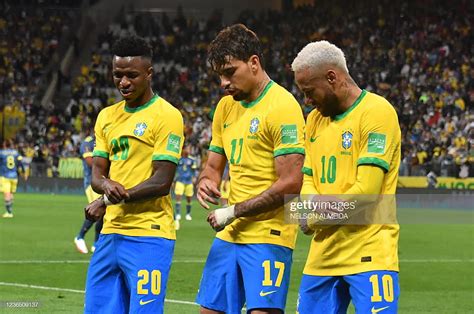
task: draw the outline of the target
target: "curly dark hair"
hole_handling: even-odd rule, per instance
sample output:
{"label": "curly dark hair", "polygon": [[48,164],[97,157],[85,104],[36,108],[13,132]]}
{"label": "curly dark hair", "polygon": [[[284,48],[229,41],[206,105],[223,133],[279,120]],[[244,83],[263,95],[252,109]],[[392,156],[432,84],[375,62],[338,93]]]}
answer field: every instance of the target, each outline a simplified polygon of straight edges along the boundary
{"label": "curly dark hair", "polygon": [[208,60],[213,70],[217,72],[228,62],[228,57],[230,56],[242,61],[248,61],[252,55],[257,55],[260,61],[262,68],[264,68],[264,63],[263,48],[257,35],[243,24],[235,24],[221,30],[214,40],[210,44],[208,48]]}
{"label": "curly dark hair", "polygon": [[150,45],[144,38],[133,35],[129,35],[131,36],[121,37],[115,41],[113,45],[111,50],[112,54],[120,57],[135,56],[139,56],[148,58],[152,59],[153,55],[153,51]]}

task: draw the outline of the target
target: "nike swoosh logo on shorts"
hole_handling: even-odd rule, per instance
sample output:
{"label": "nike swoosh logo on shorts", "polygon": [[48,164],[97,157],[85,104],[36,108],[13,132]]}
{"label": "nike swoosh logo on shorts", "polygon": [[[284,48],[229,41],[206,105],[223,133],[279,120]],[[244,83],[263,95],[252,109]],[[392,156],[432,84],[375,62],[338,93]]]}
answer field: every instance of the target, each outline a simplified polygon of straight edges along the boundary
{"label": "nike swoosh logo on shorts", "polygon": [[371,310],[371,313],[374,314],[375,314],[388,308],[390,307],[388,306],[381,308],[377,309],[373,306]]}
{"label": "nike swoosh logo on shorts", "polygon": [[147,301],[141,300],[140,301],[140,305],[145,305],[150,303],[156,300],[157,299],[152,299]]}
{"label": "nike swoosh logo on shorts", "polygon": [[277,290],[276,290],[265,292],[263,290],[261,291],[260,292],[260,296],[263,297],[271,294],[277,292]]}

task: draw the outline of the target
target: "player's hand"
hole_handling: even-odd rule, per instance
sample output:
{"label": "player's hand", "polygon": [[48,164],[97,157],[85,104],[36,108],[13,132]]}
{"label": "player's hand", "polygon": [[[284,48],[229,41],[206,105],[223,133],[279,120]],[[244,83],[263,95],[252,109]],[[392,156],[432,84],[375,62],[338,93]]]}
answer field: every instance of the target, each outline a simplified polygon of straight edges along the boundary
{"label": "player's hand", "polygon": [[208,206],[207,202],[217,205],[219,204],[219,198],[221,197],[221,193],[220,192],[217,188],[217,186],[215,182],[209,179],[205,178],[204,178],[199,181],[197,189],[197,198],[202,207],[209,209],[209,204]]}
{"label": "player's hand", "polygon": [[315,230],[311,228],[308,224],[308,223],[307,219],[300,219],[299,221],[299,225],[302,232],[306,235],[313,235]]}
{"label": "player's hand", "polygon": [[209,213],[208,216],[207,220],[208,222],[215,231],[218,232],[224,229],[228,224],[232,223],[235,219],[235,212],[234,205],[231,206],[217,209]]}
{"label": "player's hand", "polygon": [[102,216],[104,216],[106,210],[106,206],[102,197],[100,197],[86,206],[84,210],[85,210],[85,218],[91,221],[95,221],[99,220]]}
{"label": "player's hand", "polygon": [[108,200],[114,204],[120,203],[121,201],[126,200],[130,197],[127,191],[123,185],[117,182],[107,178],[103,178],[102,188],[104,192],[107,196]]}

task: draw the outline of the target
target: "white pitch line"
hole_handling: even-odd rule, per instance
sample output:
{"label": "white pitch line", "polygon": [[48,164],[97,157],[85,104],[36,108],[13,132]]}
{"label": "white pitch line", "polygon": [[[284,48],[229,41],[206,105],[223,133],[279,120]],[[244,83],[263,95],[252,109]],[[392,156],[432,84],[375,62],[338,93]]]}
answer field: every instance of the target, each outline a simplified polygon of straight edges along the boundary
{"label": "white pitch line", "polygon": [[474,261],[474,259],[401,259],[400,262],[403,263],[473,263]]}
{"label": "white pitch line", "polygon": [[[8,286],[26,288],[53,291],[69,292],[83,294],[86,292],[83,290],[71,289],[65,288],[51,287],[34,285],[15,283],[4,282],[0,282],[0,286]],[[170,303],[181,304],[192,305],[197,306],[198,304],[188,301],[169,299],[165,299],[165,302]]]}
{"label": "white pitch line", "polygon": [[[3,260],[5,261],[0,260],[0,264],[87,264],[91,261],[89,260]],[[203,263],[206,261],[203,259],[191,259],[187,260],[173,260],[173,263]]]}
{"label": "white pitch line", "polygon": [[[0,264],[87,264],[91,261],[87,260],[3,260],[5,261],[0,260]],[[473,263],[474,259],[400,259],[400,263]],[[181,260],[173,260],[173,263],[205,263],[205,259],[197,259]],[[297,259],[293,262],[304,262],[306,261]]]}

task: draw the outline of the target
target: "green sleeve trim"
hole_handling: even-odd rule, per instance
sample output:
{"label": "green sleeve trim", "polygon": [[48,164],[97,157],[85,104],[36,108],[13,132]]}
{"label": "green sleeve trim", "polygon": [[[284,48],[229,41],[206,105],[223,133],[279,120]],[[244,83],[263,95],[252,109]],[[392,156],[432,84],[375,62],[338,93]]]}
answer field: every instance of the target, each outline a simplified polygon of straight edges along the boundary
{"label": "green sleeve trim", "polygon": [[209,151],[210,151],[223,155],[225,155],[225,152],[223,148],[217,146],[211,145],[210,144]]}
{"label": "green sleeve trim", "polygon": [[170,161],[178,165],[179,159],[173,156],[167,155],[153,155],[152,158],[153,161]]}
{"label": "green sleeve trim", "polygon": [[274,157],[277,157],[282,155],[293,154],[300,154],[305,155],[305,149],[303,148],[284,148],[282,149],[278,149],[274,151]]}
{"label": "green sleeve trim", "polygon": [[96,150],[94,151],[92,156],[95,157],[100,157],[108,159],[109,158],[109,154],[107,152],[103,151],[100,151]]}
{"label": "green sleeve trim", "polygon": [[358,166],[363,165],[374,165],[380,167],[386,172],[390,171],[389,170],[390,164],[385,161],[381,159],[373,157],[364,157],[358,159],[357,164]]}
{"label": "green sleeve trim", "polygon": [[302,171],[302,173],[309,176],[313,176],[313,172],[312,169],[305,167],[303,167],[301,171]]}

